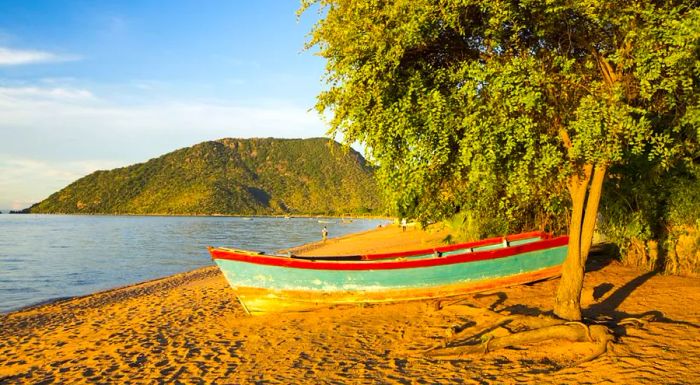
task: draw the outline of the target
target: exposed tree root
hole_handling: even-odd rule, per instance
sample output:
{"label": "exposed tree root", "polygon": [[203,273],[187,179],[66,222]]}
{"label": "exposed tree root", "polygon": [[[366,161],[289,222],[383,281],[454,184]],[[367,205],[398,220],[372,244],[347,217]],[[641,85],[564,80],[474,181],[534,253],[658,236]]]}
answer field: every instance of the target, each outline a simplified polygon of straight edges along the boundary
{"label": "exposed tree root", "polygon": [[579,325],[585,330],[586,334],[586,336],[589,342],[594,342],[594,340],[591,334],[589,326],[581,322],[575,321],[571,321],[573,322],[567,322],[564,324],[569,325]]}
{"label": "exposed tree root", "polygon": [[[495,321],[475,330],[465,327],[460,326],[451,328],[447,338],[425,351],[428,352],[438,349],[445,348],[449,345],[467,344],[471,341],[488,341],[495,337],[489,333],[503,327],[511,333],[522,330],[535,329],[561,324],[566,321],[556,318],[543,315],[536,317],[532,316],[504,314],[488,309],[468,304],[463,304],[463,313],[479,317],[499,318]],[[484,342],[485,348],[488,348],[488,344]],[[465,338],[466,332],[469,332]]]}
{"label": "exposed tree root", "polygon": [[646,327],[648,322],[646,319],[640,318],[627,318],[623,319],[617,323],[618,326],[631,325],[641,327]]}
{"label": "exposed tree root", "polygon": [[614,345],[615,331],[619,332],[620,327],[630,327],[643,328],[652,321],[653,315],[636,318],[627,318],[617,321],[610,317],[602,315],[595,319],[584,322],[571,322],[552,316],[544,314],[537,316],[519,315],[495,311],[494,307],[486,308],[462,300],[446,304],[441,304],[437,307],[460,305],[460,311],[471,317],[493,319],[485,325],[475,328],[472,320],[464,325],[451,327],[447,337],[434,346],[423,351],[422,355],[430,359],[443,360],[463,360],[474,354],[483,354],[500,349],[521,346],[554,340],[564,340],[574,342],[584,342],[594,344],[594,352],[575,362],[573,367],[596,359],[611,351]]}
{"label": "exposed tree root", "polygon": [[[599,347],[592,358],[586,360],[592,360],[605,353],[608,341],[612,341],[613,337],[608,328],[601,325],[593,325],[589,327],[582,327],[578,324],[561,324],[550,326],[546,326],[530,330],[523,331],[500,337],[485,337],[482,343],[452,346],[443,348],[435,349],[425,352],[425,355],[434,359],[447,360],[459,360],[464,359],[467,354],[482,353],[513,346],[520,346],[555,339],[560,339],[577,342],[585,342],[589,341],[589,336]],[[602,353],[598,351],[602,349]]]}
{"label": "exposed tree root", "polygon": [[574,363],[573,366],[577,366],[587,362],[592,361],[601,356],[607,352],[612,350],[613,343],[611,335],[611,340],[603,341],[598,343],[596,349],[593,353],[586,357]]}

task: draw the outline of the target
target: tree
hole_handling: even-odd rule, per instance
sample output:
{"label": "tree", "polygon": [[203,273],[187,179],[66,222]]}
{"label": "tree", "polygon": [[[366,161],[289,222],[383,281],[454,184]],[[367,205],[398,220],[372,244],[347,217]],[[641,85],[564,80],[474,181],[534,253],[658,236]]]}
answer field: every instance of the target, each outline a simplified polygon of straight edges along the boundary
{"label": "tree", "polygon": [[608,168],[639,156],[655,158],[663,167],[687,153],[697,152],[700,105],[697,91],[700,84],[700,12],[695,1],[578,1],[528,0],[515,1],[455,0],[302,0],[302,11],[317,5],[324,16],[313,28],[308,46],[327,59],[327,89],[318,96],[317,110],[330,116],[330,135],[341,134],[346,142],[361,141],[379,166],[379,177],[401,215],[411,215],[424,220],[445,218],[466,207],[482,207],[495,204],[505,215],[517,216],[524,208],[557,204],[564,195],[569,203],[569,247],[556,297],[555,314],[567,320],[581,320],[580,299],[586,259],[590,248],[602,188]]}

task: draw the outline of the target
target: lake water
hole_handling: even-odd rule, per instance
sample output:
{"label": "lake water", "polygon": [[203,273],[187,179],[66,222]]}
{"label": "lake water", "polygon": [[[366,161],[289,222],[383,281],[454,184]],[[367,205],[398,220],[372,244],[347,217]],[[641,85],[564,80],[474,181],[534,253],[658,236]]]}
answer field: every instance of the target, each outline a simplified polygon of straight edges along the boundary
{"label": "lake water", "polygon": [[320,224],[318,218],[302,218],[174,217],[37,215],[31,214],[15,215],[1,214],[0,219],[0,312],[6,312],[30,305],[54,299],[88,294],[97,291],[157,278],[213,264],[206,248],[208,245],[232,247],[270,252],[319,240],[323,226],[328,226],[330,238],[371,229],[388,221],[373,219],[359,219],[343,224],[340,219],[323,218]]}

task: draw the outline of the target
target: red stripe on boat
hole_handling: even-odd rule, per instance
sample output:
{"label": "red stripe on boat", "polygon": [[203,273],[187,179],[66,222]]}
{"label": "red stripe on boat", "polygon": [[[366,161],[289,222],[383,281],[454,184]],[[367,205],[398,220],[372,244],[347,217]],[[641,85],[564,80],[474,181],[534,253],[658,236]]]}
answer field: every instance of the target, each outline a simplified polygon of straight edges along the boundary
{"label": "red stripe on boat", "polygon": [[[545,239],[531,243],[492,250],[458,254],[442,257],[375,262],[359,261],[320,261],[289,258],[278,256],[256,255],[242,254],[230,251],[209,247],[212,258],[245,262],[263,265],[305,269],[328,270],[376,270],[414,268],[436,266],[501,258],[507,257],[528,252],[568,245],[568,235]],[[395,253],[396,258],[401,258],[402,253]],[[510,240],[517,240],[513,237],[509,237]],[[434,249],[428,249],[430,253]]]}

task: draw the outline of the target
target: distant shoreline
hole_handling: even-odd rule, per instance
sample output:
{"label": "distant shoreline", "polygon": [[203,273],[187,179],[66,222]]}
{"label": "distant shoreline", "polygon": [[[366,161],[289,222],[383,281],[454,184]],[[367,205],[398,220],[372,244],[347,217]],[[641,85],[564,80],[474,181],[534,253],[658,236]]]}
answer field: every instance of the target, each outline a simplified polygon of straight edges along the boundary
{"label": "distant shoreline", "polygon": [[351,215],[303,214],[283,215],[279,214],[273,215],[265,215],[257,214],[253,215],[235,214],[176,214],[158,213],[146,214],[118,213],[39,213],[14,211],[8,212],[2,211],[3,214],[30,215],[58,215],[91,216],[122,216],[145,217],[221,217],[244,218],[320,218],[336,218],[359,219],[377,219],[396,220],[396,217],[377,215],[369,215],[365,216]]}

